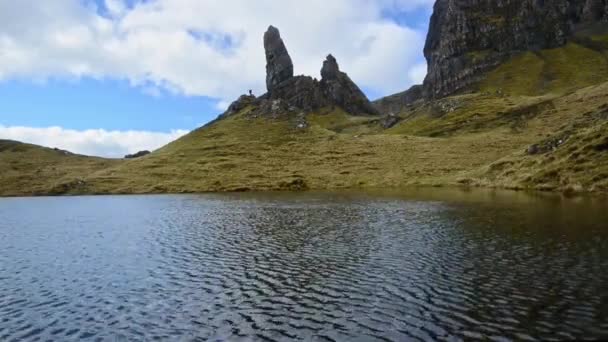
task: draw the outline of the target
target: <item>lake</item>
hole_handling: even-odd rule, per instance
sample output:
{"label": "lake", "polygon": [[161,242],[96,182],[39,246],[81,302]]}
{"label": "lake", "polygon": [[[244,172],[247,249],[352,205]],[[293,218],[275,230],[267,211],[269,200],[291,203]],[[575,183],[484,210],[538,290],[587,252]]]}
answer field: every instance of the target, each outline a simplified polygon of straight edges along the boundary
{"label": "lake", "polygon": [[487,340],[586,339],[608,338],[608,200],[599,198],[564,198],[560,196],[504,192],[424,189],[398,193],[296,193],[26,198],[0,198],[0,341],[128,340],[327,341]]}

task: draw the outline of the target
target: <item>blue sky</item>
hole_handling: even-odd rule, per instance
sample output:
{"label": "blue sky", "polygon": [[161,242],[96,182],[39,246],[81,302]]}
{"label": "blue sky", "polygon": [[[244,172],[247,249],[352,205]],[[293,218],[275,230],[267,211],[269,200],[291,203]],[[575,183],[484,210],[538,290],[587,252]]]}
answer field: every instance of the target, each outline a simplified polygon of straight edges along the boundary
{"label": "blue sky", "polygon": [[[0,137],[59,147],[82,153],[117,157],[136,148],[153,149],[215,118],[232,99],[252,88],[258,94],[264,92],[264,61],[261,35],[269,23],[279,27],[294,61],[296,73],[317,75],[324,55],[331,52],[336,55],[341,66],[372,99],[403,90],[422,79],[426,70],[422,50],[432,4],[430,0],[336,0],[330,7],[326,1],[312,0],[305,4],[299,1],[289,4],[266,0],[256,2],[228,0],[222,2],[194,0],[177,2],[169,0],[60,0],[42,3],[32,0],[8,3],[0,0],[0,99]],[[141,134],[136,144],[123,141],[125,132]],[[232,10],[235,6],[243,7],[241,11]]]}
{"label": "blue sky", "polygon": [[85,78],[77,80],[52,80],[41,83],[35,83],[24,80],[0,82],[0,97],[4,100],[0,102],[1,123],[6,126],[27,126],[38,127],[57,126],[78,130],[101,128],[108,130],[130,130],[163,131],[182,128],[187,129],[195,128],[217,116],[216,101],[203,96],[185,96],[177,94],[164,93],[151,95],[144,89],[130,86],[128,82],[119,80],[98,80]]}

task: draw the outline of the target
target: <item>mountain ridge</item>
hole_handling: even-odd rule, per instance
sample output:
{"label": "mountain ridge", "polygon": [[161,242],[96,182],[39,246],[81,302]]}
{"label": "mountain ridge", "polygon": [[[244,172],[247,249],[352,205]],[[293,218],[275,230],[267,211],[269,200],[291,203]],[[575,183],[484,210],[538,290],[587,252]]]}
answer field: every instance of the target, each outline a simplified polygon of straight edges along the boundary
{"label": "mountain ridge", "polygon": [[[358,189],[415,186],[475,186],[556,191],[608,193],[608,35],[604,0],[559,0],[546,6],[557,14],[556,20],[575,27],[560,44],[537,45],[529,49],[499,50],[495,53],[477,49],[486,46],[482,39],[451,34],[439,34],[445,41],[425,52],[436,58],[437,66],[429,65],[429,81],[403,92],[371,103],[329,54],[321,67],[321,81],[307,76],[294,76],[292,61],[277,28],[270,26],[264,37],[268,92],[261,96],[243,95],[215,120],[148,155],[133,160],[111,160],[73,155],[25,144],[0,142],[0,195],[175,193],[218,191]],[[429,36],[436,35],[436,26],[453,17],[446,27],[473,23],[479,32],[494,32],[474,23],[506,21],[505,13],[518,13],[522,9],[546,8],[540,2],[528,0],[437,0]],[[436,92],[429,95],[428,86],[437,81]],[[510,23],[498,31],[511,33]],[[472,49],[462,39],[474,41]],[[497,8],[508,11],[492,15]],[[564,12],[560,3],[573,10]],[[535,40],[522,38],[526,45]],[[480,12],[463,11],[474,8]],[[472,14],[482,17],[465,18]]]}
{"label": "mountain ridge", "polygon": [[382,111],[397,111],[401,108],[420,99],[437,99],[468,90],[477,82],[481,81],[487,72],[521,53],[561,47],[576,38],[577,33],[587,31],[597,31],[608,35],[608,3],[603,0],[561,0],[549,1],[527,0],[436,0],[424,49],[424,53],[428,66],[428,73],[422,85],[414,87],[408,91],[388,96],[375,101],[375,105]]}

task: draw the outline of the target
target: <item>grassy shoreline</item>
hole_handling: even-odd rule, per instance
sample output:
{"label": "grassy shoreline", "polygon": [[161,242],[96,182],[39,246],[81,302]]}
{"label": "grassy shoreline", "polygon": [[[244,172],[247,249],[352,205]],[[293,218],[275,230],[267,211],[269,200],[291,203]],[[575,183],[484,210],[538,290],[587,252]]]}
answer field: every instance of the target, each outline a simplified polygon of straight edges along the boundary
{"label": "grassy shoreline", "polygon": [[208,191],[154,192],[142,192],[128,193],[124,192],[94,193],[73,193],[51,194],[40,193],[34,194],[0,194],[0,199],[22,198],[69,197],[123,196],[145,196],[168,195],[210,195],[233,194],[315,194],[315,193],[380,195],[385,194],[394,195],[407,194],[411,192],[433,190],[444,191],[457,191],[463,194],[482,191],[486,193],[502,193],[523,194],[529,196],[547,196],[565,198],[580,198],[601,199],[608,198],[608,192],[588,191],[583,191],[577,192],[552,189],[538,189],[519,187],[488,186],[480,185],[473,186],[458,184],[434,184],[432,185],[419,184],[415,185],[407,185],[395,188],[332,188],[297,190],[273,189],[253,189],[244,191],[240,190]]}

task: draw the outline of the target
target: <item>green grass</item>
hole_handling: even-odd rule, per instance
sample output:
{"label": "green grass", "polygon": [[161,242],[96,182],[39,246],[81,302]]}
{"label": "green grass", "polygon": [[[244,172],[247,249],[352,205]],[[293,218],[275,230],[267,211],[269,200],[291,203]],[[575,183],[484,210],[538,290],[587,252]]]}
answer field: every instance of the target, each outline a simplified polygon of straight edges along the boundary
{"label": "green grass", "polygon": [[[310,127],[304,130],[296,129],[289,120],[250,119],[245,113],[238,114],[205,129],[196,131],[185,137],[146,157],[128,162],[96,175],[94,180],[101,191],[138,193],[171,191],[176,192],[265,190],[289,190],[293,188],[323,189],[336,188],[392,187],[410,184],[440,184],[446,175],[463,171],[472,166],[481,166],[498,157],[495,146],[484,146],[485,136],[470,136],[451,140],[383,134],[362,134],[342,133],[341,124],[338,132],[333,130],[340,121],[333,121],[344,114],[333,112],[326,118],[317,113],[310,116]],[[465,157],[458,156],[458,151],[474,147],[480,152]],[[347,117],[348,121],[354,120],[369,128],[367,119]],[[508,139],[503,133],[499,139]]]}
{"label": "green grass", "polygon": [[[536,155],[529,155],[523,150],[516,152],[472,173],[469,182],[482,186],[491,186],[518,189],[557,190],[567,192],[591,191],[596,192],[608,192],[608,84],[601,85],[581,90],[570,95],[556,100],[556,110],[552,113],[550,118],[559,125],[541,133],[539,128],[534,130],[539,132],[538,143],[560,141],[563,143],[553,149]],[[540,124],[549,124],[544,119]]]}
{"label": "green grass", "polygon": [[605,52],[593,50],[575,43],[569,43],[563,47],[535,52],[526,52],[514,57],[488,74],[479,85],[480,91],[494,93],[498,92],[510,95],[539,95],[549,93],[563,94],[586,86],[603,82],[608,78],[608,62]]}
{"label": "green grass", "polygon": [[0,195],[31,195],[62,194],[74,192],[91,192],[90,185],[83,180],[96,172],[119,164],[120,160],[105,159],[71,154],[58,150],[6,140],[0,140],[0,189]]}
{"label": "green grass", "polygon": [[360,134],[371,133],[376,133],[380,131],[380,127],[377,123],[378,121],[378,117],[355,116],[349,115],[343,111],[338,109],[332,109],[318,113],[312,113],[307,116],[307,120],[311,125],[340,133]]}
{"label": "green grass", "polygon": [[468,133],[483,132],[493,128],[503,128],[510,129],[515,133],[525,126],[528,120],[552,106],[551,100],[555,97],[549,96],[521,96],[499,97],[491,95],[469,94],[454,97],[423,105],[409,113],[410,119],[388,130],[387,133],[396,134],[406,134],[439,137],[445,137]]}
{"label": "green grass", "polygon": [[[608,123],[608,82],[608,69],[604,52],[571,43],[562,48],[518,55],[489,73],[479,85],[477,93],[459,95],[410,107],[400,114],[403,120],[391,129],[383,130],[377,117],[351,116],[338,109],[328,108],[305,116],[307,127],[297,128],[300,119],[288,113],[277,118],[253,117],[251,107],[193,132],[144,157],[131,160],[113,160],[68,154],[61,151],[8,141],[0,141],[0,195],[155,193],[168,193],[219,191],[392,188],[414,185],[445,186],[458,185],[568,191],[608,192]],[[537,155],[527,155],[526,150],[530,145],[550,141],[563,136],[569,138],[555,150]]]}
{"label": "green grass", "polygon": [[571,91],[592,84],[597,84],[605,81],[608,77],[608,61],[603,53],[589,49],[573,43],[569,43],[564,47],[545,51],[541,53],[544,59],[547,61],[544,73],[546,78],[547,83],[543,88],[551,92],[558,92]]}
{"label": "green grass", "polygon": [[590,39],[596,42],[607,43],[608,43],[608,35],[598,35],[596,36],[592,36]]}
{"label": "green grass", "polygon": [[484,92],[495,93],[499,92],[511,95],[536,95],[541,92],[544,66],[545,62],[539,55],[533,52],[525,52],[513,58],[488,74],[480,84],[480,91]]}

